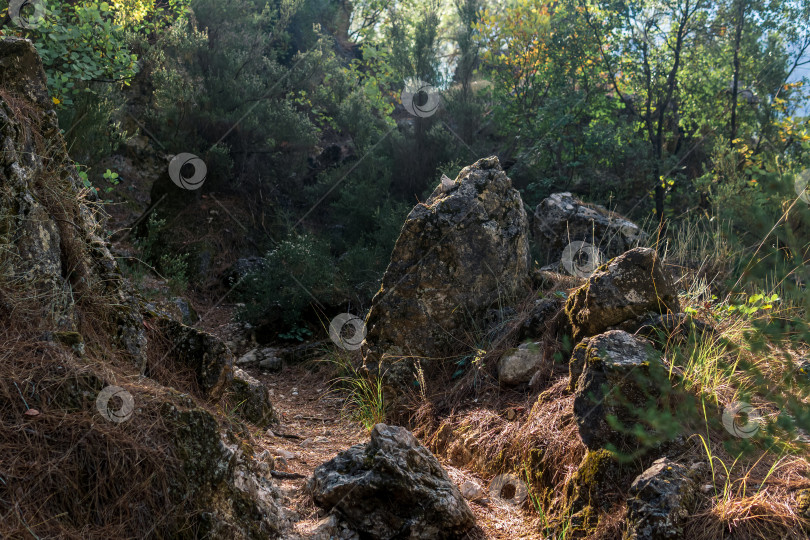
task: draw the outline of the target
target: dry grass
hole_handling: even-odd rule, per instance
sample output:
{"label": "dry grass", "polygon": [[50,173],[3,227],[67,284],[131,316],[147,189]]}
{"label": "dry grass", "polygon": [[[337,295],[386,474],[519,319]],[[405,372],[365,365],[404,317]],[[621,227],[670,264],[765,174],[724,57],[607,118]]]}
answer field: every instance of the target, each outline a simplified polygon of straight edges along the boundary
{"label": "dry grass", "polygon": [[[725,466],[717,469],[713,482],[705,485],[710,490],[701,501],[686,529],[686,534],[700,539],[723,538],[763,539],[768,538],[803,538],[810,523],[806,516],[796,515],[796,490],[810,487],[810,481],[807,476],[810,470],[806,459],[795,457],[778,457],[767,451],[755,459],[737,461],[718,444],[712,446],[712,460]],[[730,463],[727,469],[725,463]]]}
{"label": "dry grass", "polygon": [[[795,514],[795,490],[810,486],[806,449],[795,441],[782,439],[775,447],[759,447],[761,454],[754,458],[727,451],[723,444],[733,440],[719,421],[724,407],[741,398],[741,391],[753,392],[752,402],[766,417],[775,418],[780,409],[772,402],[777,392],[797,390],[785,384],[795,365],[784,358],[799,358],[808,351],[791,344],[790,335],[764,342],[763,348],[751,347],[751,336],[761,324],[803,313],[800,306],[786,302],[750,315],[724,311],[732,296],[719,300],[712,297],[712,285],[728,270],[717,256],[683,272],[681,286],[688,288],[681,304],[692,309],[696,318],[712,326],[716,332],[704,334],[690,344],[680,335],[663,336],[664,359],[672,368],[672,380],[681,380],[691,394],[710,398],[706,421],[683,422],[690,429],[710,441],[711,455],[707,455],[696,438],[676,458],[687,463],[710,460],[716,466],[710,494],[701,497],[699,507],[689,520],[687,537],[696,539],[804,537],[810,528],[808,517]],[[498,357],[517,344],[516,333],[530,306],[531,299],[524,303],[499,340],[486,346],[480,367],[453,381],[449,369],[428,378],[428,391],[411,396],[415,411],[409,418],[417,434],[449,462],[488,477],[505,472],[516,472],[527,478],[536,497],[534,509],[528,502],[523,510],[530,516],[542,516],[545,523],[565,523],[564,488],[586,454],[572,416],[573,396],[567,390],[569,382],[564,364],[553,368],[541,386],[528,392],[499,388],[494,370]],[[599,528],[591,538],[612,538],[621,536],[625,509],[620,508],[601,515]],[[562,348],[558,338],[564,326],[555,325],[542,337],[547,358]],[[567,289],[577,282],[558,280],[553,290]],[[707,241],[706,235],[689,240],[696,245]],[[479,347],[473,336],[467,336],[471,349]],[[722,242],[717,230],[704,233]]]}
{"label": "dry grass", "polygon": [[[134,376],[96,362],[92,357],[78,358],[66,347],[40,339],[42,328],[32,327],[23,328],[6,318],[2,325],[3,352],[0,358],[0,429],[4,433],[0,450],[0,536],[11,538],[41,537],[64,538],[126,538],[138,536],[152,529],[159,536],[177,528],[184,518],[177,494],[171,496],[167,479],[178,474],[168,446],[168,430],[162,423],[159,412],[159,401],[152,388],[147,394]],[[106,383],[122,386],[135,396],[136,412],[125,424],[114,424],[101,417],[95,410],[95,397]]]}
{"label": "dry grass", "polygon": [[[173,433],[163,420],[162,405],[177,401],[177,393],[153,380],[141,378],[136,364],[114,341],[121,309],[121,283],[115,272],[103,268],[104,247],[94,235],[97,226],[92,205],[83,199],[83,193],[72,183],[75,173],[70,163],[53,160],[65,155],[62,148],[46,148],[38,137],[41,112],[9,99],[2,91],[0,97],[24,128],[21,137],[31,137],[42,162],[31,188],[31,196],[45,208],[47,220],[54,220],[58,231],[61,274],[50,281],[40,275],[34,281],[20,274],[20,257],[16,249],[17,237],[4,236],[0,258],[0,433],[0,538],[52,538],[81,539],[194,537],[193,518],[199,512],[185,490],[185,472],[173,453]],[[107,385],[121,386],[134,397],[135,409],[129,420],[119,424],[107,420],[96,410],[96,396]],[[2,186],[3,207],[14,208],[16,194],[9,185]],[[176,366],[165,365],[163,374],[176,374]],[[61,144],[59,137],[48,139],[48,144]],[[168,376],[164,382],[177,382]]]}

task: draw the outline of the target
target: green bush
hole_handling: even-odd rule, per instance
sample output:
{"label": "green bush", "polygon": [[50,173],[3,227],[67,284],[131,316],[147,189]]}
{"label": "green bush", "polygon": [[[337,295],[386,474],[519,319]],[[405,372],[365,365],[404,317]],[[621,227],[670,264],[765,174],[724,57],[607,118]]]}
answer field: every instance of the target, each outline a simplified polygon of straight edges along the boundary
{"label": "green bush", "polygon": [[[33,28],[26,29],[11,25],[4,28],[4,32],[31,39],[41,56],[48,79],[48,88],[55,104],[61,106],[72,105],[79,94],[86,93],[94,94],[98,87],[92,84],[101,82],[119,86],[127,86],[136,72],[137,56],[130,51],[126,29],[116,21],[116,14],[109,3],[92,0],[73,2],[54,0],[47,3],[45,15]],[[8,9],[8,1],[1,0],[0,9],[4,14]]]}
{"label": "green bush", "polygon": [[239,317],[254,322],[269,318],[273,319],[279,316],[288,327],[300,321],[309,306],[317,302],[328,302],[335,297],[334,287],[335,275],[333,261],[328,252],[328,247],[321,241],[311,236],[292,236],[280,243],[265,256],[266,265],[263,269],[244,278],[238,287],[237,296],[246,304]]}

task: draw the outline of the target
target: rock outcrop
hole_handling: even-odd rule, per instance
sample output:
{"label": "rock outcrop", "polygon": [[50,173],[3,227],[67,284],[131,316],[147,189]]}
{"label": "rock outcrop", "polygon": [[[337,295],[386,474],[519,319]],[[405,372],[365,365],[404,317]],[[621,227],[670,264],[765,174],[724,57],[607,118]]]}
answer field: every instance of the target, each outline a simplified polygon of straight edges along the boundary
{"label": "rock outcrop", "polygon": [[29,315],[60,331],[75,332],[78,328],[76,306],[105,296],[120,305],[115,315],[118,325],[117,337],[121,346],[139,361],[144,358],[146,341],[142,320],[135,301],[125,289],[115,261],[106,243],[99,235],[100,228],[95,216],[97,210],[88,202],[78,202],[82,186],[80,178],[68,155],[45,83],[45,74],[38,54],[30,41],[5,37],[0,42],[0,151],[0,243],[0,269],[4,283],[40,298],[41,313]]}
{"label": "rock outcrop", "polygon": [[684,538],[683,526],[694,506],[697,491],[697,487],[690,477],[687,467],[665,457],[657,460],[634,480],[630,488],[626,524],[625,540],[661,540]]}
{"label": "rock outcrop", "polygon": [[194,501],[202,499],[208,501],[198,518],[198,536],[225,540],[235,538],[241,539],[274,537],[279,535],[285,525],[283,508],[277,503],[280,496],[277,489],[269,479],[255,471],[253,462],[248,458],[238,444],[228,443],[220,432],[217,421],[208,412],[189,403],[177,405],[167,402],[161,406],[161,417],[172,429],[172,440],[173,452],[181,461],[185,474],[183,478],[169,477],[169,488],[176,491],[175,496],[180,500]]}
{"label": "rock outcrop", "polygon": [[577,377],[574,405],[574,415],[582,441],[590,449],[604,448],[609,444],[620,449],[627,447],[639,449],[633,433],[640,427],[647,432],[651,429],[643,423],[642,411],[658,410],[658,399],[666,393],[669,383],[659,354],[648,341],[619,330],[615,330],[590,338],[585,349],[576,348],[571,368],[572,375]]}
{"label": "rock outcrop", "polygon": [[212,396],[219,396],[233,379],[233,367],[234,361],[233,354],[221,340],[210,334],[171,319],[162,318],[158,320],[162,331],[169,339],[172,344],[172,349],[167,353],[194,371],[199,386],[203,391]]}
{"label": "rock outcrop", "polygon": [[534,212],[532,228],[534,239],[547,261],[551,262],[560,260],[566,247],[573,242],[584,242],[598,248],[604,256],[608,258],[616,256],[643,243],[648,236],[637,225],[619,215],[609,211],[599,205],[587,204],[566,192],[553,194],[538,205]]}
{"label": "rock outcrop", "polygon": [[678,313],[680,309],[676,288],[671,278],[662,268],[662,264],[655,251],[649,248],[635,248],[611,260],[593,273],[585,284],[572,293],[567,302],[565,309],[573,330],[575,341],[598,334],[606,330],[643,315],[653,313]]}
{"label": "rock outcrop", "polygon": [[632,473],[628,473],[628,467],[622,465],[612,453],[604,449],[588,450],[577,469],[565,486],[565,495],[566,511],[570,516],[570,528],[567,532],[567,537],[576,538],[584,538],[594,531],[598,524],[600,514],[608,511],[617,501],[617,487],[624,485],[633,477]]}
{"label": "rock outcrop", "polygon": [[408,388],[414,381],[412,357],[421,358],[422,366],[429,372],[429,359],[458,354],[460,339],[473,321],[482,318],[487,309],[505,300],[526,294],[529,289],[528,221],[519,192],[512,187],[511,181],[502,170],[496,157],[489,157],[463,169],[454,182],[439,185],[426,201],[414,207],[403,226],[379,291],[374,298],[366,321],[368,333],[362,349],[367,369],[385,374],[390,383]]}
{"label": "rock outcrop", "polygon": [[[45,73],[34,45],[28,40],[5,38],[0,39],[0,327],[10,360],[0,363],[0,405],[5,444],[17,453],[2,475],[0,499],[15,501],[15,518],[0,523],[1,537],[173,537],[193,535],[209,538],[265,538],[279,535],[284,518],[271,482],[256,471],[242,443],[227,437],[227,426],[187,395],[141,375],[148,364],[148,334],[158,329],[144,321],[144,312],[154,317],[146,303],[129,289],[100,232],[102,210],[88,200],[80,176],[66,150],[46,86]],[[163,367],[170,374],[176,362],[189,360],[208,399],[232,383],[230,351],[214,337],[161,316],[176,332],[173,353]],[[110,389],[122,404],[117,410],[103,390]],[[111,422],[128,422],[119,429]]]}
{"label": "rock outcrop", "polygon": [[474,525],[474,517],[460,492],[433,455],[404,428],[378,424],[372,429],[370,443],[353,446],[317,468],[308,484],[308,489],[318,506],[333,513],[363,537],[376,538],[409,538],[428,539],[457,538]]}

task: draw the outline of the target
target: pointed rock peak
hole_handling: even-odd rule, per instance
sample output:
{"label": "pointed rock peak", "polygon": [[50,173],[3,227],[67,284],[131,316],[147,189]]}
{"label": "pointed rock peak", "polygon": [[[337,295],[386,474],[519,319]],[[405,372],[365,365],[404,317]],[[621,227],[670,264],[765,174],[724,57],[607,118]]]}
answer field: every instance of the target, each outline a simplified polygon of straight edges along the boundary
{"label": "pointed rock peak", "polygon": [[480,159],[471,166],[471,168],[476,168],[484,170],[494,169],[498,170],[502,170],[498,157],[493,155],[485,158]]}
{"label": "pointed rock peak", "polygon": [[444,174],[442,174],[441,179],[441,186],[445,192],[446,192],[453,188],[455,184],[455,182]]}

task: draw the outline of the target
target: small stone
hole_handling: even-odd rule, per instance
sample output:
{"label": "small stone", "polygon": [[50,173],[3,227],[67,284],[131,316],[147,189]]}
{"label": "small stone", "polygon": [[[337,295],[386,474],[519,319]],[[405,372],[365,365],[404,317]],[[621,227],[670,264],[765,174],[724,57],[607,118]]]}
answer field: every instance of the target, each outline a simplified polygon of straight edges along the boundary
{"label": "small stone", "polygon": [[498,377],[501,384],[513,386],[530,381],[533,375],[539,368],[543,360],[543,355],[540,349],[540,343],[523,343],[516,350],[503,356],[498,363]]}
{"label": "small stone", "polygon": [[238,359],[237,358],[236,364],[241,365],[251,364],[257,362],[259,359],[257,355],[257,349],[253,349],[242,356]]}
{"label": "small stone", "polygon": [[269,451],[275,455],[283,458],[288,461],[297,458],[298,454],[289,451],[284,449],[278,448],[269,448]]}
{"label": "small stone", "polygon": [[280,359],[273,356],[274,357],[265,358],[260,361],[258,365],[260,369],[267,371],[276,372],[281,371],[282,367],[282,363]]}
{"label": "small stone", "polygon": [[484,499],[486,496],[486,492],[480,485],[473,481],[467,480],[461,485],[460,490],[462,495],[467,499],[473,501]]}

